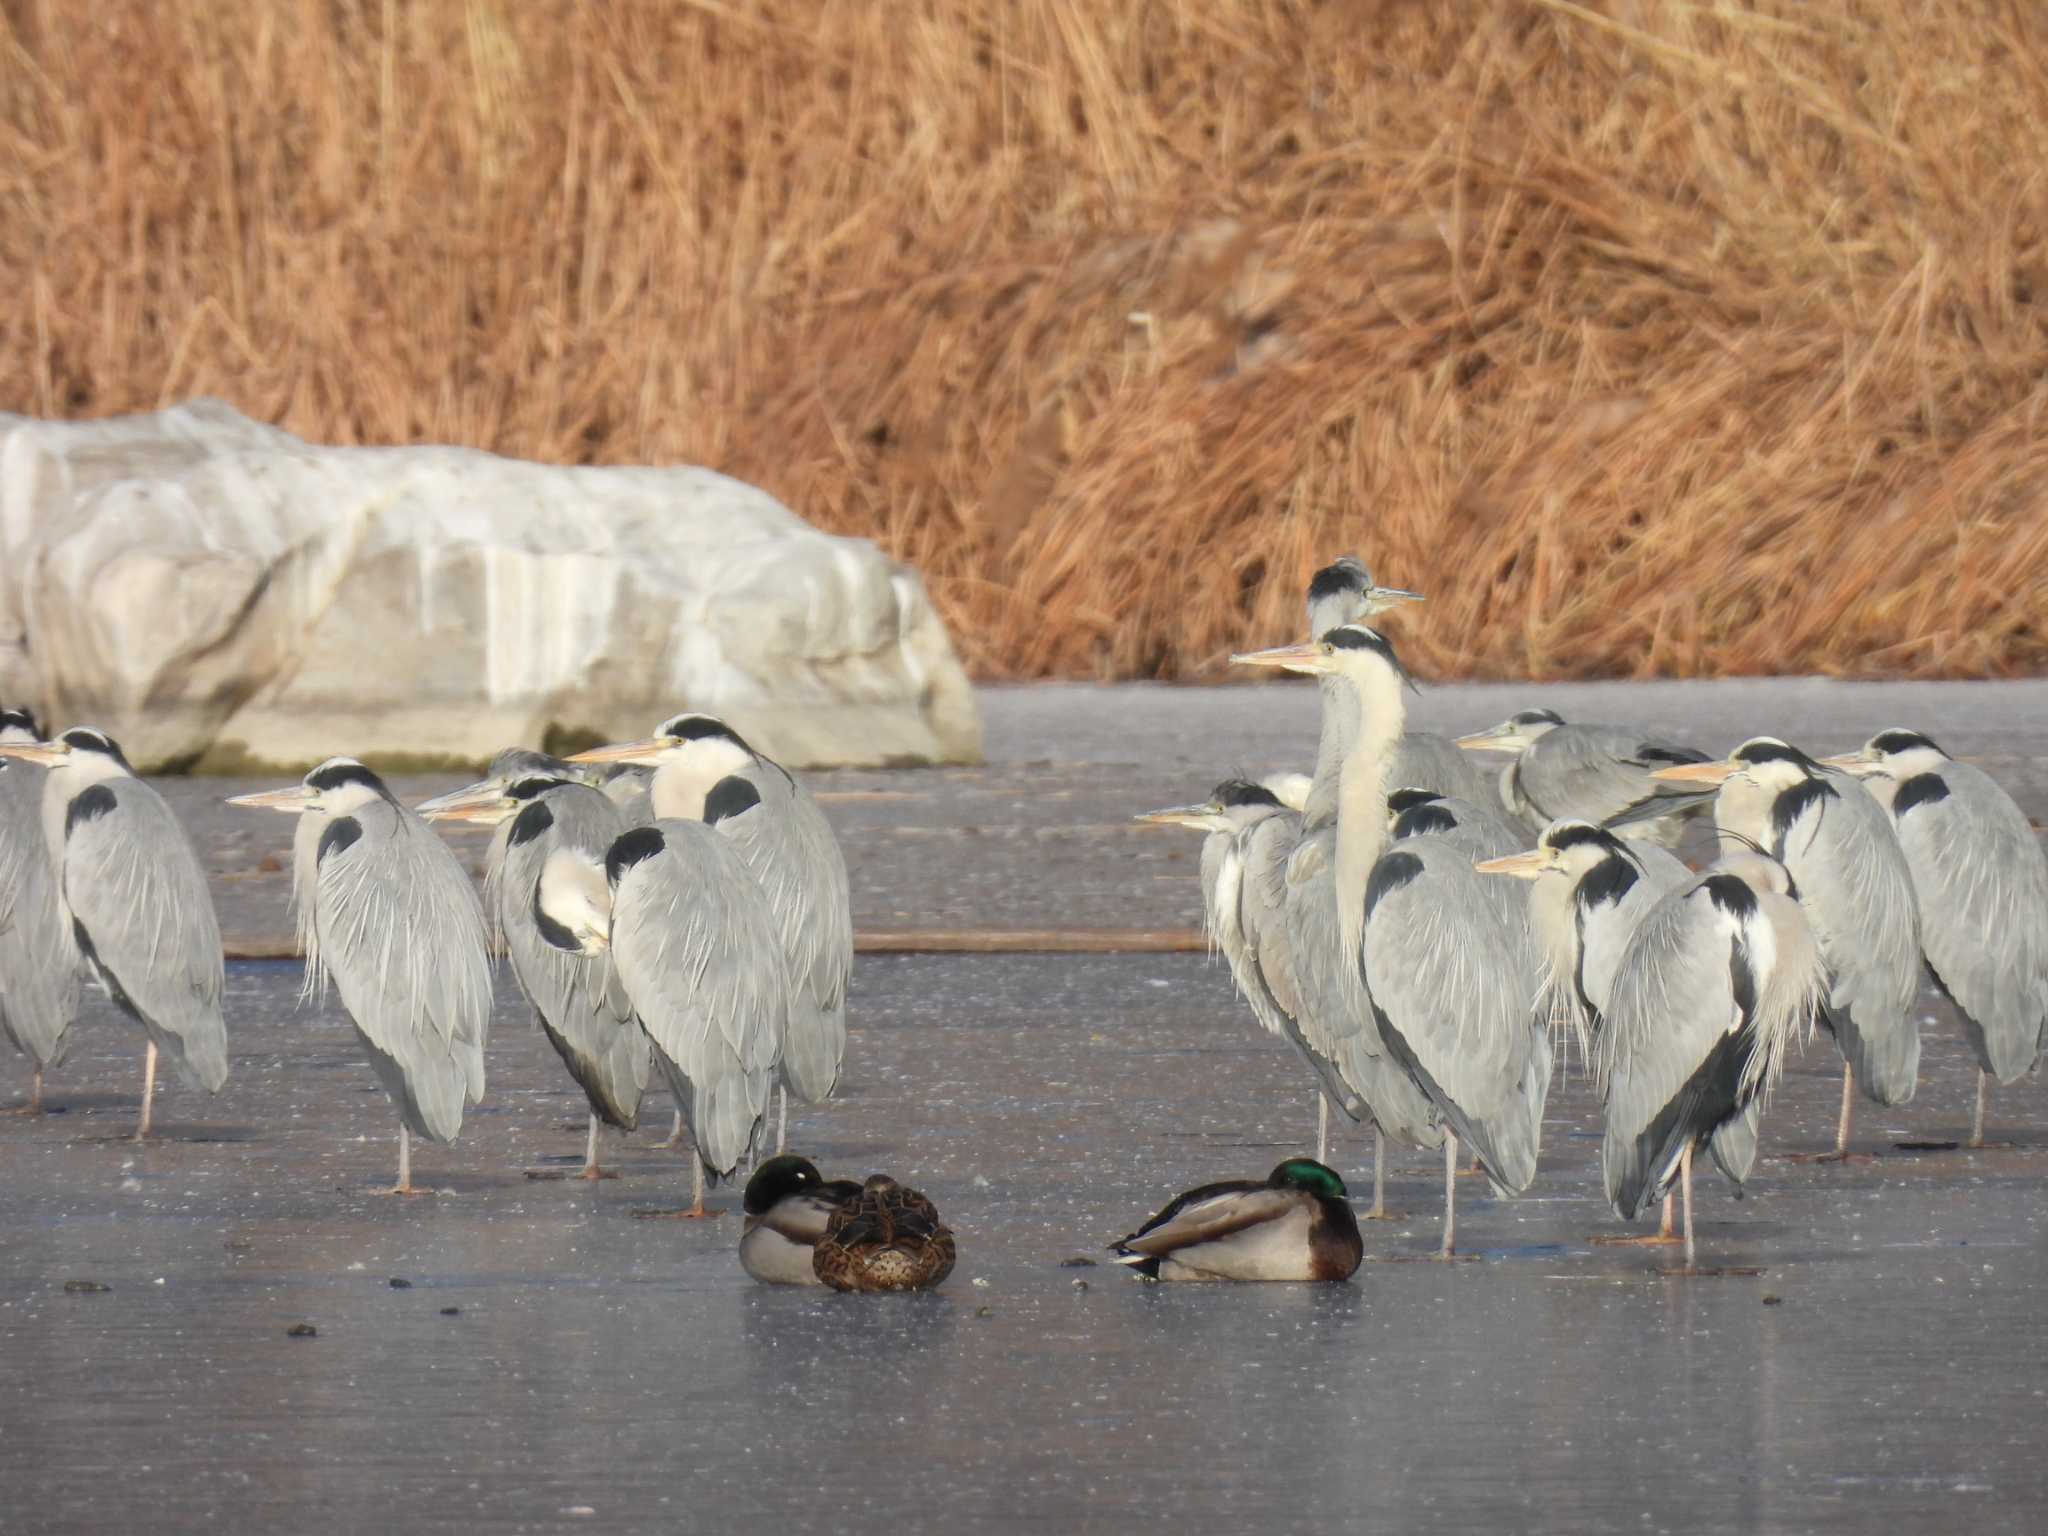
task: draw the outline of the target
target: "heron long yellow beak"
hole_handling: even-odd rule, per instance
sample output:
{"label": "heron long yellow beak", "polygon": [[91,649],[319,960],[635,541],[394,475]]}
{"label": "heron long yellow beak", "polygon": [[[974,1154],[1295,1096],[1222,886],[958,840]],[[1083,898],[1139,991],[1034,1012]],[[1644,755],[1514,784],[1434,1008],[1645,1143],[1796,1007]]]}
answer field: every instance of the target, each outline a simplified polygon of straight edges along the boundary
{"label": "heron long yellow beak", "polygon": [[515,802],[502,798],[496,801],[428,811],[421,807],[420,813],[426,820],[471,826],[494,827],[513,816],[519,808]]}
{"label": "heron long yellow beak", "polygon": [[461,819],[454,814],[481,807],[497,806],[504,798],[503,787],[491,780],[484,780],[418,803],[413,809],[427,819]]}
{"label": "heron long yellow beak", "polygon": [[603,746],[572,754],[565,760],[574,763],[604,763],[619,762],[652,764],[673,744],[664,737]]}
{"label": "heron long yellow beak", "polygon": [[1683,764],[1656,770],[1649,775],[1653,780],[1662,782],[1718,785],[1741,771],[1745,765],[1729,760],[1715,762]]}
{"label": "heron long yellow beak", "polygon": [[1883,769],[1881,764],[1857,752],[1819,759],[1823,765],[1845,771],[1860,777],[1872,776],[1882,773]]}
{"label": "heron long yellow beak", "polygon": [[1368,616],[1402,602],[1424,602],[1423,594],[1403,589],[1393,589],[1374,586],[1368,590],[1364,598],[1364,605]]}
{"label": "heron long yellow beak", "polygon": [[1539,848],[1475,863],[1474,870],[1484,874],[1506,875],[1533,880],[1554,866],[1555,858],[1551,849]]}
{"label": "heron long yellow beak", "polygon": [[1482,751],[1518,751],[1527,744],[1512,733],[1494,727],[1484,731],[1472,733],[1455,739],[1455,745],[1463,750]]}
{"label": "heron long yellow beak", "polygon": [[60,763],[71,749],[62,742],[16,742],[12,743],[0,743],[0,757],[14,758],[47,766]]}
{"label": "heron long yellow beak", "polygon": [[1142,824],[1182,826],[1206,831],[1215,829],[1215,820],[1221,810],[1211,802],[1191,805],[1165,808],[1140,814],[1133,819]]}
{"label": "heron long yellow beak", "polygon": [[305,810],[317,798],[315,792],[301,784],[286,788],[253,793],[226,799],[228,805],[243,808],[266,809],[295,814]]}
{"label": "heron long yellow beak", "polygon": [[1318,640],[1310,640],[1291,645],[1251,652],[1233,654],[1230,658],[1231,664],[1276,667],[1300,673],[1317,674],[1331,670],[1330,659]]}

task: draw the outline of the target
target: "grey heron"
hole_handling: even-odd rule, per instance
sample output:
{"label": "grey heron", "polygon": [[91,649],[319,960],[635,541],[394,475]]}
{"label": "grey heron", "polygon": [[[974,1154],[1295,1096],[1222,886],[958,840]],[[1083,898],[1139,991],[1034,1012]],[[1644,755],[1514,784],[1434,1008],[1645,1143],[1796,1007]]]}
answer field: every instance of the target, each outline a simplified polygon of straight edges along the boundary
{"label": "grey heron", "polygon": [[1891,817],[1918,895],[1926,967],[1959,1013],[1979,1068],[1970,1146],[1982,1146],[1988,1081],[2009,1084],[2028,1071],[2048,1042],[2048,860],[2026,817],[2008,794],[1981,768],[1951,759],[1935,742],[1917,731],[1894,727],[1873,737],[1859,752],[1823,761],[1858,776]]}
{"label": "grey heron", "polygon": [[1538,1025],[1525,979],[1526,949],[1503,920],[1471,858],[1450,836],[1431,832],[1387,846],[1386,770],[1404,719],[1402,691],[1408,680],[1389,642],[1371,629],[1353,625],[1332,630],[1316,640],[1232,659],[1335,677],[1355,692],[1362,728],[1347,757],[1338,795],[1334,890],[1340,933],[1337,952],[1363,982],[1371,1028],[1353,1030],[1346,1043],[1358,1048],[1346,1064],[1373,1062],[1373,1081],[1354,1081],[1378,1117],[1392,1079],[1421,1104],[1421,1124],[1444,1133],[1446,1199],[1441,1257],[1454,1253],[1456,1144],[1467,1141],[1502,1194],[1519,1193],[1533,1179],[1552,1062],[1548,1033]]}
{"label": "grey heron", "polygon": [[767,898],[733,842],[717,830],[717,822],[758,806],[751,784],[720,785],[704,804],[705,820],[668,818],[623,832],[598,861],[571,847],[556,847],[541,869],[534,897],[546,941],[593,956],[608,952],[678,1104],[685,1106],[693,1141],[693,1203],[684,1216],[703,1217],[705,1179],[725,1177],[756,1153],[790,1011],[792,986],[778,928]]}
{"label": "grey heron", "polygon": [[1819,1021],[1832,1031],[1846,1062],[1834,1159],[1846,1156],[1855,1084],[1879,1104],[1894,1105],[1910,1100],[1916,1085],[1921,1043],[1914,1011],[1921,958],[1920,916],[1910,868],[1887,814],[1855,777],[1819,762],[1777,738],[1758,737],[1742,743],[1727,760],[1658,769],[1656,779],[1691,786],[1719,785],[1714,812],[1717,825],[1786,865],[1829,970],[1829,990]]}
{"label": "grey heron", "polygon": [[[1361,1100],[1374,1121],[1374,1198],[1367,1219],[1384,1219],[1385,1138],[1429,1150],[1443,1145],[1443,1133],[1429,1099],[1385,1050],[1357,962],[1360,908],[1367,874],[1386,838],[1386,772],[1399,745],[1404,718],[1399,670],[1363,678],[1364,689],[1330,671],[1300,666],[1318,678],[1323,710],[1315,789],[1301,817],[1272,816],[1250,825],[1239,842],[1244,868],[1239,909],[1248,952],[1264,989],[1316,1055],[1333,1062],[1349,1096]],[[1232,659],[1252,664],[1285,665],[1297,647]],[[1311,617],[1327,613],[1330,597],[1312,591]]]}
{"label": "grey heron", "polygon": [[[1367,794],[1365,769],[1352,764],[1351,779],[1359,795],[1385,795],[1385,757],[1429,783],[1489,793],[1454,747],[1444,739],[1401,731],[1406,715],[1397,711],[1391,736],[1381,743],[1378,728],[1367,732],[1357,691],[1330,678],[1319,678],[1321,718],[1316,771],[1302,799],[1300,814],[1250,827],[1238,841],[1243,868],[1241,922],[1257,986],[1246,995],[1266,995],[1313,1060],[1334,1062],[1347,1089],[1336,1102],[1355,1118],[1368,1085],[1376,1086],[1373,1219],[1384,1217],[1384,1136],[1432,1149],[1442,1141],[1424,1101],[1369,1038],[1373,1023],[1352,963],[1343,950],[1337,904],[1338,801],[1348,764],[1367,736],[1377,776]],[[1417,593],[1378,586],[1361,560],[1347,554],[1316,571],[1305,596],[1306,614],[1312,637],[1420,597]],[[1318,1111],[1318,1154],[1327,1155],[1328,1089]]]}
{"label": "grey heron", "polygon": [[651,803],[657,818],[713,821],[760,884],[783,941],[792,989],[788,1027],[780,1039],[778,1152],[787,1144],[787,1096],[815,1105],[829,1097],[839,1080],[846,1043],[845,1000],[853,956],[850,890],[845,862],[827,819],[809,791],[784,768],[756,751],[730,726],[709,715],[683,712],[664,722],[649,740],[596,748],[573,756],[571,762],[644,764],[652,766]]}
{"label": "grey heron", "polygon": [[1212,944],[1225,957],[1237,988],[1266,1032],[1288,1040],[1318,1078],[1318,1161],[1327,1160],[1328,1108],[1333,1099],[1354,1121],[1366,1113],[1363,1101],[1346,1085],[1334,1060],[1303,1033],[1302,1024],[1275,998],[1247,933],[1243,908],[1247,835],[1268,818],[1288,815],[1276,796],[1263,786],[1234,778],[1218,785],[1207,802],[1146,813],[1138,818],[1141,822],[1188,827],[1205,832],[1200,869],[1207,930]]}
{"label": "grey heron", "polygon": [[158,1056],[166,1057],[183,1081],[215,1094],[229,1076],[222,999],[225,957],[203,868],[175,816],[155,789],[134,775],[118,745],[97,729],[74,728],[49,742],[0,741],[0,756],[47,766],[41,801],[43,835],[58,889],[60,954],[67,967],[83,963],[120,1009],[142,1026],[146,1039],[144,1086],[136,1140],[149,1135]]}
{"label": "grey heron", "polygon": [[[63,1063],[72,1043],[71,1031],[80,1007],[79,968],[68,951],[55,874],[42,831],[41,803],[48,770],[30,761],[0,759],[0,1030],[30,1061],[34,1075],[26,1113],[41,1113],[44,1072]],[[0,709],[0,743],[27,745],[42,740],[35,717],[25,709]]]}
{"label": "grey heron", "polygon": [[486,861],[486,905],[517,980],[545,1034],[587,1099],[590,1117],[583,1179],[605,1178],[599,1159],[600,1125],[634,1130],[651,1066],[651,1045],[609,960],[549,941],[542,929],[550,919],[536,904],[537,887],[549,856],[566,847],[596,865],[628,826],[627,817],[603,790],[574,779],[565,764],[560,772],[524,770],[501,785],[494,776],[419,806],[425,818],[496,827]]}
{"label": "grey heron", "polygon": [[[1543,708],[1521,711],[1488,730],[1460,737],[1457,745],[1470,752],[1512,754],[1499,776],[1499,798],[1535,832],[1557,819],[1580,819],[1601,825],[1633,823],[1629,837],[1670,845],[1683,829],[1675,814],[1704,799],[1654,779],[1654,769],[1708,760],[1705,752],[1653,738],[1632,727],[1565,722],[1554,710]],[[1673,815],[1657,815],[1667,804]]]}
{"label": "grey heron", "polygon": [[1809,1027],[1825,983],[1825,966],[1814,934],[1793,894],[1793,878],[1777,860],[1746,851],[1725,858],[1686,885],[1667,893],[1639,924],[1620,958],[1598,1040],[1598,1063],[1606,1094],[1602,1162],[1606,1194],[1617,1215],[1632,1222],[1679,1180],[1684,1207],[1684,1240],[1688,1270],[1695,1260],[1691,1173],[1694,1148],[1745,1122],[1782,1073],[1786,1051]]}
{"label": "grey heron", "polygon": [[862,1185],[849,1180],[825,1181],[814,1164],[800,1156],[781,1154],[763,1161],[748,1180],[743,1199],[744,1228],[738,1249],[742,1267],[754,1280],[769,1284],[824,1286],[814,1264],[815,1248],[839,1207],[862,1194]]}
{"label": "grey heron", "polygon": [[1110,1246],[1116,1262],[1153,1281],[1257,1281],[1339,1282],[1348,1280],[1363,1260],[1363,1239],[1339,1174],[1318,1161],[1297,1157],[1280,1163],[1265,1181],[1230,1181],[1205,1185],[1178,1196],[1142,1226]]}
{"label": "grey heron", "polygon": [[[1590,1063],[1594,1041],[1607,1008],[1622,954],[1638,926],[1664,895],[1691,882],[1693,872],[1666,850],[1640,841],[1625,841],[1614,832],[1582,820],[1561,820],[1543,829],[1533,850],[1482,860],[1474,866],[1481,873],[1528,879],[1527,913],[1534,942],[1544,957],[1539,1012],[1554,1022],[1561,1022],[1579,1042],[1581,1058]],[[1727,1157],[1729,1175],[1740,1184],[1753,1166],[1753,1137],[1747,1159],[1736,1145],[1750,1120],[1717,1136],[1715,1155]],[[1671,1196],[1667,1194],[1658,1235],[1629,1242],[1676,1242]]]}
{"label": "grey heron", "polygon": [[410,1137],[452,1144],[461,1129],[465,1106],[480,1102],[485,1088],[484,1056],[492,1004],[492,973],[483,912],[471,879],[447,847],[414,812],[400,804],[377,774],[357,760],[336,756],[309,771],[298,786],[234,797],[228,804],[296,815],[293,866],[296,922],[306,967],[304,996],[311,997],[333,983],[376,1075],[400,1115],[398,1177],[389,1194],[416,1195],[410,1176]]}

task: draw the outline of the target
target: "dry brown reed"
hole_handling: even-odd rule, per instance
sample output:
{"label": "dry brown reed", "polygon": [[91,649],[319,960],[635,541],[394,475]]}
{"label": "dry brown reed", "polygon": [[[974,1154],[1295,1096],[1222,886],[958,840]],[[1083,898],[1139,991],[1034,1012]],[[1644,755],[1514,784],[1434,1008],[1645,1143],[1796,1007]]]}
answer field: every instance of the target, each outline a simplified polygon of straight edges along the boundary
{"label": "dry brown reed", "polygon": [[825,527],[869,535],[921,568],[979,676],[1211,676],[1230,648],[1292,636],[1306,573],[1342,548],[1432,598],[1403,647],[1425,675],[2002,674],[2048,662],[2048,9],[2027,0],[1496,0],[1132,0],[891,0],[615,0],[0,0],[0,407],[59,415],[108,414],[209,392],[309,437],[344,442],[450,440],[558,462],[699,461],[760,482]]}

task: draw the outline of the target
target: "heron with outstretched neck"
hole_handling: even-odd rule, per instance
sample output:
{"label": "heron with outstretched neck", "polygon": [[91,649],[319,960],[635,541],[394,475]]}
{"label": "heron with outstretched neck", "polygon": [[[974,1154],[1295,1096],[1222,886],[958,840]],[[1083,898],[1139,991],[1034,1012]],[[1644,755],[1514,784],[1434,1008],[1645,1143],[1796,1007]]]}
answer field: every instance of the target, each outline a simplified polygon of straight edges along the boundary
{"label": "heron with outstretched neck", "polygon": [[1354,1005],[1340,1022],[1339,1065],[1387,1130],[1413,1145],[1444,1145],[1446,1194],[1441,1257],[1455,1252],[1456,1144],[1468,1142],[1501,1194],[1519,1194],[1533,1180],[1552,1062],[1548,1032],[1538,1027],[1525,983],[1523,951],[1458,841],[1437,832],[1389,845],[1388,772],[1405,720],[1406,673],[1386,638],[1363,626],[1347,624],[1301,644],[1234,657],[1239,663],[1274,666],[1336,679],[1357,703],[1359,728],[1344,757],[1336,793],[1337,816],[1326,894],[1336,913],[1335,961],[1352,980]]}

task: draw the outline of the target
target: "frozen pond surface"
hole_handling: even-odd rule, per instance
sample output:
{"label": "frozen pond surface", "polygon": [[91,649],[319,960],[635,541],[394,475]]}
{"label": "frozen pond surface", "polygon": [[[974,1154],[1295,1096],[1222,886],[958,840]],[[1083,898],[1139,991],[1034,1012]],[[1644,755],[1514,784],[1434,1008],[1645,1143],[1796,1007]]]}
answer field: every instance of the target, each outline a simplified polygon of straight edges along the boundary
{"label": "frozen pond surface", "polygon": [[[1765,1161],[1741,1203],[1710,1173],[1701,1179],[1702,1263],[1763,1268],[1758,1277],[1663,1278],[1664,1253],[1588,1245],[1618,1227],[1597,1194],[1597,1108],[1576,1072],[1555,1090],[1537,1185],[1511,1204],[1464,1180],[1459,1229],[1476,1262],[1417,1262],[1437,1241],[1434,1160],[1396,1151],[1390,1195],[1408,1219],[1367,1227],[1368,1263],[1345,1287],[1147,1287],[1106,1265],[1068,1269],[1194,1182],[1262,1174],[1313,1132],[1305,1077],[1234,1002],[1222,967],[1194,956],[865,957],[859,964],[844,1097],[794,1120],[791,1141],[833,1173],[886,1168],[927,1190],[959,1233],[960,1265],[941,1292],[899,1299],[761,1289],[736,1264],[737,1216],[696,1223],[634,1217],[688,1198],[682,1163],[658,1147],[669,1106],[655,1094],[610,1183],[528,1181],[527,1166],[573,1167],[582,1143],[581,1102],[502,975],[489,1098],[454,1148],[420,1148],[414,1174],[446,1193],[405,1202],[372,1194],[394,1172],[395,1122],[335,1005],[295,1009],[295,963],[230,969],[231,1083],[216,1100],[173,1084],[159,1101],[160,1144],[131,1147],[140,1040],[95,999],[80,1050],[50,1084],[63,1115],[1,1121],[0,1528],[11,1531],[1124,1530],[1995,1531],[2048,1530],[2048,1095],[2032,1080],[1994,1096],[1991,1133],[2015,1144],[1978,1153],[1898,1152],[1892,1144],[1964,1132],[1972,1078],[1959,1034],[1935,1003],[1918,1100],[1896,1112],[1859,1102],[1856,1144],[1876,1161],[1816,1167],[1773,1156],[1829,1145],[1839,1063],[1824,1040],[1798,1060],[1766,1122]],[[1332,1154],[1357,1193],[1369,1189],[1370,1141],[1347,1133]]]}

